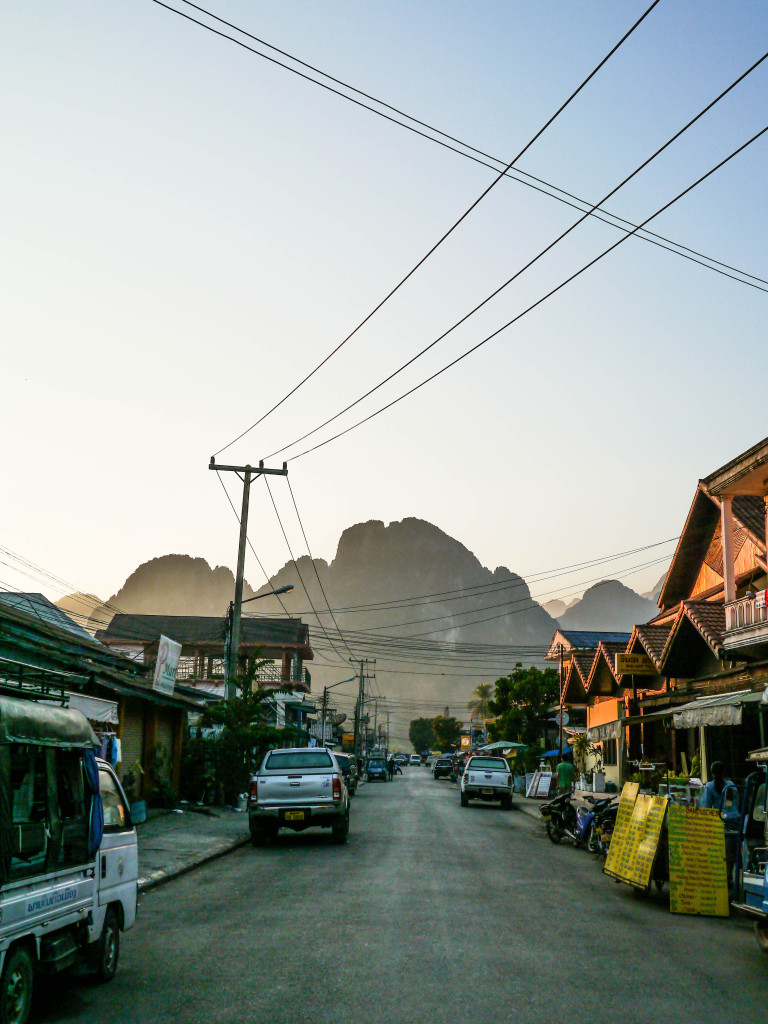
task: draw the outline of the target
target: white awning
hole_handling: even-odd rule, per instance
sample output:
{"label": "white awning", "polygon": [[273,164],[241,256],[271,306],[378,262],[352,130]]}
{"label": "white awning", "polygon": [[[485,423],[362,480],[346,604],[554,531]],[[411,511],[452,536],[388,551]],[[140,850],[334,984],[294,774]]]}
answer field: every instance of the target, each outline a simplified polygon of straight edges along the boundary
{"label": "white awning", "polygon": [[617,720],[588,728],[587,733],[588,739],[592,742],[599,742],[620,739],[621,731],[623,724],[623,720]]}
{"label": "white awning", "polygon": [[673,716],[674,728],[683,729],[709,726],[738,725],[742,724],[742,711],[744,703],[755,703],[761,701],[762,693],[749,691],[742,691],[735,693],[704,697],[675,709]]}
{"label": "white awning", "polygon": [[69,707],[79,710],[90,722],[117,725],[118,721],[118,712],[117,703],[103,699],[72,692],[66,692]]}

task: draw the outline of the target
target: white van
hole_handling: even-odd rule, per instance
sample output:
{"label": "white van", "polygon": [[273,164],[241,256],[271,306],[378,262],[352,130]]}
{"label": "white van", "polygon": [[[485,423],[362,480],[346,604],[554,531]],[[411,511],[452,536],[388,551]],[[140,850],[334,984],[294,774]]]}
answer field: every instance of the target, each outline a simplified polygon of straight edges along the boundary
{"label": "white van", "polygon": [[25,1024],[29,1014],[35,973],[55,973],[77,964],[90,966],[102,980],[110,980],[117,971],[120,933],[134,924],[137,901],[138,859],[136,833],[131,824],[127,801],[112,767],[92,755],[98,742],[88,721],[79,711],[0,695],[0,1023]]}

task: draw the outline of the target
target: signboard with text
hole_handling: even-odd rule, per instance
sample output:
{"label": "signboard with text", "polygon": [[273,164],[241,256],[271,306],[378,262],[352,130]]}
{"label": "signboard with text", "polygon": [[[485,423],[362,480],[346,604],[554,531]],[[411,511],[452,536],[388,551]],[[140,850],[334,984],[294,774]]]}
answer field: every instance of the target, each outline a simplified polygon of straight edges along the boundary
{"label": "signboard with text", "polygon": [[173,694],[174,690],[179,659],[181,654],[182,645],[162,635],[159,640],[158,650],[153,677],[152,688],[157,691],[169,696]]}
{"label": "signboard with text", "polygon": [[650,657],[644,654],[637,654],[617,653],[615,656],[615,670],[617,674],[648,675],[657,675],[658,671]]}
{"label": "signboard with text", "polygon": [[726,862],[724,825],[718,809],[670,805],[668,821],[670,895],[670,909],[673,913],[728,917],[729,913],[729,901]]}

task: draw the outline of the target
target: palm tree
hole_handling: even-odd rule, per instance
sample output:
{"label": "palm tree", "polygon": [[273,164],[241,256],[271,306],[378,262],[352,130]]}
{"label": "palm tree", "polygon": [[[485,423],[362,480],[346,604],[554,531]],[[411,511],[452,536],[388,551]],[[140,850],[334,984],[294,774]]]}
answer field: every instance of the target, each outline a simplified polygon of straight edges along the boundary
{"label": "palm tree", "polygon": [[475,689],[472,695],[473,699],[468,702],[467,706],[471,713],[472,718],[479,718],[484,724],[491,716],[490,701],[493,691],[492,685],[487,683],[480,683]]}

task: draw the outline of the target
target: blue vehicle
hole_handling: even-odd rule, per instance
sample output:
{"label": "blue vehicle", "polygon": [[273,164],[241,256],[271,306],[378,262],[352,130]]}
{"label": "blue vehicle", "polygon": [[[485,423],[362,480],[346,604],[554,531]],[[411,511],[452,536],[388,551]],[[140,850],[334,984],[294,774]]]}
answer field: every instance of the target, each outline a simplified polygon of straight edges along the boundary
{"label": "blue vehicle", "polygon": [[377,780],[385,782],[390,782],[387,760],[382,756],[375,756],[368,759],[366,767],[366,776],[368,783]]}
{"label": "blue vehicle", "polygon": [[748,760],[756,767],[746,780],[741,814],[737,836],[736,862],[734,876],[734,896],[732,906],[753,919],[756,940],[762,951],[768,954],[768,747],[750,753]]}

